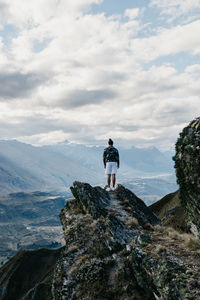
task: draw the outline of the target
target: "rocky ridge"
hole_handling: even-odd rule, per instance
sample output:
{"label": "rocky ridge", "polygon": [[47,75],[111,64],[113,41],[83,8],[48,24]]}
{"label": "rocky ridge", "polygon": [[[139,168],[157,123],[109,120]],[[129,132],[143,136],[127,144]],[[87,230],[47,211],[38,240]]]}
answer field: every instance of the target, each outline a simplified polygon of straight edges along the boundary
{"label": "rocky ridge", "polygon": [[161,225],[160,219],[133,193],[120,184],[115,191],[109,193],[99,187],[93,187],[86,183],[75,182],[71,190],[75,198],[69,200],[60,213],[60,219],[62,224],[66,244],[63,248],[56,250],[43,249],[35,251],[24,251],[17,254],[0,269],[0,300],[7,300],[100,300],[179,300],[200,299],[200,285],[199,280],[200,267],[199,252],[186,246],[182,236]]}
{"label": "rocky ridge", "polygon": [[131,299],[177,299],[198,299],[200,295],[198,279],[200,268],[198,256],[189,249],[183,246],[181,237],[166,236],[166,232],[160,227],[161,222],[139,198],[120,184],[114,193],[109,193],[99,187],[92,188],[90,184],[75,182],[72,191],[75,198],[70,200],[61,212],[60,216],[65,236],[66,244],[55,270],[53,282],[53,300],[85,299],[89,300],[114,299],[118,300]]}
{"label": "rocky ridge", "polygon": [[188,126],[184,128],[179,137],[176,144],[176,154],[174,157],[177,179],[177,181],[180,186],[180,195],[181,203],[184,208],[190,223],[191,229],[198,239],[200,239],[200,217],[199,219],[200,211],[200,117],[191,122]]}
{"label": "rocky ridge", "polygon": [[[200,300],[200,284],[199,280],[200,268],[200,245],[198,240],[200,236],[200,175],[200,117],[190,123],[182,132],[176,144],[176,154],[174,158],[178,183],[181,191],[168,195],[149,208],[134,193],[119,184],[115,192],[109,193],[99,187],[93,187],[87,183],[75,182],[71,188],[74,198],[69,200],[60,214],[65,240],[65,246],[57,250],[42,249],[34,251],[21,251],[0,268],[0,300],[127,300]],[[188,233],[188,224],[185,220],[185,213],[190,223],[190,228],[195,234],[198,239]],[[180,220],[184,226],[180,226]]]}

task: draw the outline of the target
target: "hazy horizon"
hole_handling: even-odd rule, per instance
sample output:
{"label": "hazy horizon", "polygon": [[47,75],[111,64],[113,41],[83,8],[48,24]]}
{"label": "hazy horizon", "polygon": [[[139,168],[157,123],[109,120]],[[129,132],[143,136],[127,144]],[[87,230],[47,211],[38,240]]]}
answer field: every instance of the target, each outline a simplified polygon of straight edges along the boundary
{"label": "hazy horizon", "polygon": [[[104,148],[108,146],[107,141],[105,141],[104,145],[103,143],[95,144],[90,144],[78,142],[74,142],[69,140],[57,141],[53,142],[53,141],[46,142],[45,144],[36,144],[26,141],[20,141],[20,139],[12,138],[14,139],[0,139],[0,142],[10,142],[15,141],[23,144],[30,145],[34,147],[38,147],[53,146],[65,144],[68,145],[80,146],[84,146],[90,148],[95,147],[100,148]],[[134,148],[139,149],[156,149],[163,153],[166,152],[175,152],[174,148],[175,146],[168,149],[161,149],[155,145],[150,145],[152,146],[147,145],[142,147],[140,147],[136,145],[129,145],[128,143],[124,143],[120,144],[120,141],[116,140],[116,141],[113,145],[113,146],[124,149],[130,149]]]}

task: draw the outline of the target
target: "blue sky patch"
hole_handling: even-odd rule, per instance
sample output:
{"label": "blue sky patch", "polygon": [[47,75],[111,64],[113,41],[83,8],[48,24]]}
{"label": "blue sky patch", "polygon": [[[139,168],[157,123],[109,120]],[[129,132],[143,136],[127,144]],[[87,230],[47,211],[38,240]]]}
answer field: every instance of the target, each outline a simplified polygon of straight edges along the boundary
{"label": "blue sky patch", "polygon": [[5,25],[3,29],[1,30],[0,31],[0,35],[3,41],[4,45],[4,46],[6,49],[9,48],[10,41],[14,38],[18,36],[19,32],[19,31],[15,26],[11,25]]}
{"label": "blue sky patch", "polygon": [[95,3],[92,7],[92,12],[95,13],[100,13],[104,12],[106,16],[117,14],[121,14],[127,9],[138,8],[142,8],[146,6],[147,1],[143,0],[134,0],[136,1],[130,0],[123,0],[125,1],[119,0],[104,0],[104,2],[103,3],[98,5],[96,4]]}

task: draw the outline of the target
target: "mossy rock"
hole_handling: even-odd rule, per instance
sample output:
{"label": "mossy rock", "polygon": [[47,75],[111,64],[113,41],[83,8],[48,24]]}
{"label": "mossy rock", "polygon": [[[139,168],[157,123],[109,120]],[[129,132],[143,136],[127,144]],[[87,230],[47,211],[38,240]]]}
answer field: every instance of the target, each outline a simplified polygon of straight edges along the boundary
{"label": "mossy rock", "polygon": [[181,202],[184,208],[188,218],[198,238],[200,237],[200,174],[200,118],[198,118],[193,121],[186,127],[181,132],[176,144],[176,153],[174,157],[177,179],[177,181],[180,186],[180,196]]}

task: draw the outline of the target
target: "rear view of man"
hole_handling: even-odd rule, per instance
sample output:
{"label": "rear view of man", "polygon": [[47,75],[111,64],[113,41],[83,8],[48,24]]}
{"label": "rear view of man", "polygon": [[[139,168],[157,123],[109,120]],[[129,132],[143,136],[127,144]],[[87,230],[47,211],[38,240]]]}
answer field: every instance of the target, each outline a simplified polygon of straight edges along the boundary
{"label": "rear view of man", "polygon": [[[117,149],[113,146],[113,142],[112,139],[109,139],[108,142],[108,147],[104,149],[103,158],[104,168],[106,169],[105,173],[107,174],[107,183],[106,190],[108,191],[115,190],[117,168],[119,168],[119,153]],[[111,186],[111,174],[112,176],[112,189]]]}

